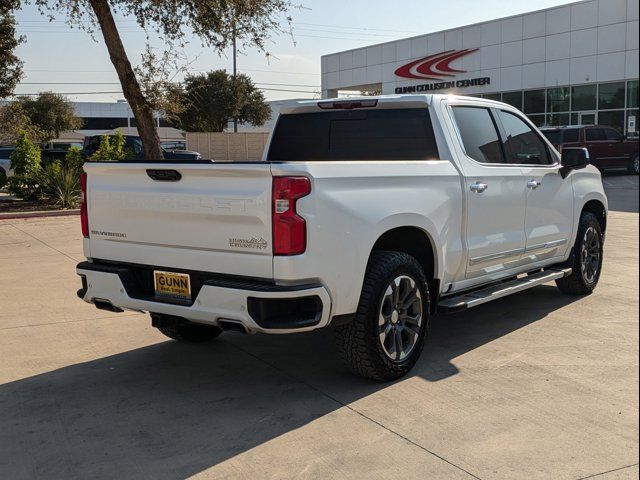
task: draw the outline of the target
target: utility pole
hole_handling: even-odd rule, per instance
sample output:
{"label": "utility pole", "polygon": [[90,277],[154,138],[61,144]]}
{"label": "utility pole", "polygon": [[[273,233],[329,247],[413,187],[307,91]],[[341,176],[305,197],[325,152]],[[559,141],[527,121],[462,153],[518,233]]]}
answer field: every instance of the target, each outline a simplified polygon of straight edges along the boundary
{"label": "utility pole", "polygon": [[[234,26],[233,33],[233,73],[234,91],[237,95],[237,82],[236,84],[237,76],[237,56],[236,33],[235,24]],[[234,133],[238,133],[238,120],[235,115],[233,121],[234,129]],[[238,99],[235,97],[236,108]]]}

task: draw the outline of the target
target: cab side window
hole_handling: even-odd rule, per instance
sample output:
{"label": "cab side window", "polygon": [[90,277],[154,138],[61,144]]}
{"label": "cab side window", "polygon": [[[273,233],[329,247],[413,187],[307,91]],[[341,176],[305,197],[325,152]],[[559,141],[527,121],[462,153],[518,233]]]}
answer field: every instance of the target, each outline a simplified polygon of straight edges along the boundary
{"label": "cab side window", "polygon": [[499,138],[494,121],[489,109],[478,107],[453,107],[453,111],[456,122],[466,154],[477,162],[498,164],[505,163]]}
{"label": "cab side window", "polygon": [[523,120],[517,116],[509,112],[500,110],[499,114],[506,138],[504,140],[504,147],[507,158],[507,163],[519,165],[549,165],[553,163],[549,155],[546,145],[537,133]]}
{"label": "cab side window", "polygon": [[607,139],[604,129],[600,128],[586,128],[585,131],[585,137],[586,141],[606,141]]}
{"label": "cab side window", "polygon": [[617,141],[621,140],[622,136],[622,132],[621,134],[618,130],[611,128],[605,128],[602,130],[604,130],[606,137],[607,140]]}

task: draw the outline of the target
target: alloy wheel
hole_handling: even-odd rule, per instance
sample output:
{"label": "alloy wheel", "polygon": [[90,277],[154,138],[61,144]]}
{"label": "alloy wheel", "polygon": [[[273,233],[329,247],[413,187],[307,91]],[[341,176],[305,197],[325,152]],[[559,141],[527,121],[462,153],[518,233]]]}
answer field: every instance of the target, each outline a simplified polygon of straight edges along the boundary
{"label": "alloy wheel", "polygon": [[585,232],[583,239],[581,253],[581,272],[585,281],[590,284],[593,284],[597,280],[600,268],[601,250],[601,244],[599,235],[594,227],[589,227]]}
{"label": "alloy wheel", "polygon": [[419,338],[423,322],[423,303],[420,287],[414,279],[406,275],[400,275],[392,280],[385,291],[380,307],[378,327],[380,344],[386,356],[394,362],[402,362],[409,356],[415,347]]}

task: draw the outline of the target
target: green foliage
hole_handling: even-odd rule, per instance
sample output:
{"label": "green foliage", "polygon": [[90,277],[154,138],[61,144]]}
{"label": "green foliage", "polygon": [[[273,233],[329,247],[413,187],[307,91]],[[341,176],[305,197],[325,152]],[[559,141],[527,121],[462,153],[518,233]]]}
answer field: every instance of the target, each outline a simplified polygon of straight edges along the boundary
{"label": "green foliage", "polygon": [[[283,32],[282,23],[290,24],[290,17],[283,15],[294,6],[289,0],[111,0],[107,3],[113,12],[119,16],[133,18],[141,28],[158,33],[169,45],[178,43],[182,44],[193,32],[204,44],[221,52],[231,44],[234,36],[241,32],[241,44],[255,46],[262,50],[272,31]],[[95,4],[101,0],[32,0],[43,15],[52,15],[57,12],[65,16],[68,23],[93,33],[98,27]]]}
{"label": "green foliage", "polygon": [[15,54],[15,48],[24,41],[24,37],[20,36],[16,36],[16,22],[11,10],[18,8],[19,2],[14,0],[2,0],[0,3],[0,99],[11,95],[15,87],[22,76],[22,63]]}
{"label": "green foliage", "polygon": [[133,158],[133,153],[130,149],[126,148],[126,139],[120,130],[117,130],[114,135],[102,135],[99,146],[95,153],[91,157],[91,161],[118,161]]}
{"label": "green foliage", "polygon": [[65,97],[51,92],[41,92],[36,98],[22,97],[15,101],[0,107],[0,129],[3,133],[3,140],[9,142],[15,140],[21,132],[26,131],[33,142],[42,143],[58,137],[61,131],[79,129],[82,125],[82,120],[76,116],[72,107]]}
{"label": "green foliage", "polygon": [[82,120],[76,116],[72,106],[64,96],[51,92],[41,92],[36,98],[26,97],[21,97],[18,101],[22,106],[31,123],[41,130],[43,135],[40,140],[43,142],[59,137],[60,132],[68,130],[75,130],[82,127]]}
{"label": "green foliage", "polygon": [[[138,128],[146,156],[152,158],[161,156],[158,136],[152,126],[153,108],[151,103],[147,100],[132,68],[113,17],[133,18],[141,29],[154,32],[162,38],[168,50],[185,45],[194,34],[204,45],[220,54],[236,40],[242,49],[249,47],[264,51],[266,43],[273,33],[291,32],[291,18],[285,14],[294,6],[289,0],[75,0],[25,0],[20,3],[33,3],[50,21],[57,14],[62,15],[68,24],[93,34],[100,29],[112,62],[120,80],[124,94],[138,121]],[[288,28],[281,28],[284,23]],[[1,0],[14,2],[18,0]]]}
{"label": "green foliage", "polygon": [[59,160],[51,163],[41,170],[39,177],[39,185],[41,196],[63,209],[77,207],[81,196],[80,179],[81,169],[67,165],[63,166]]}
{"label": "green foliage", "polygon": [[69,148],[65,157],[64,164],[65,168],[71,168],[77,170],[81,172],[84,164],[84,159],[81,154],[81,147],[73,146]]}
{"label": "green foliage", "polygon": [[249,123],[259,126],[269,120],[271,112],[262,92],[256,88],[252,81],[247,75],[241,74],[235,78],[222,69],[205,74],[186,76],[184,83],[184,92],[186,108],[180,116],[181,127],[189,131],[197,131],[220,132],[224,130],[231,119],[237,118],[239,123]]}
{"label": "green foliage", "polygon": [[173,81],[178,75],[187,73],[189,65],[184,54],[170,48],[158,54],[147,42],[145,50],[141,56],[141,64],[134,69],[144,95],[151,106],[156,112],[161,112],[164,118],[172,122],[178,122],[180,114],[184,112],[186,107],[180,86]]}
{"label": "green foliage", "polygon": [[36,199],[40,196],[39,183],[39,178],[41,167],[40,163],[41,159],[40,149],[32,143],[26,132],[22,132],[16,144],[16,149],[11,155],[11,167],[14,171],[14,175],[8,178],[8,192],[26,200],[31,200]]}
{"label": "green foliage", "polygon": [[41,139],[44,136],[38,127],[33,124],[24,109],[21,103],[17,102],[11,102],[4,105],[0,105],[0,142],[5,143],[15,143],[22,132],[26,132],[29,138],[36,143],[41,143]]}

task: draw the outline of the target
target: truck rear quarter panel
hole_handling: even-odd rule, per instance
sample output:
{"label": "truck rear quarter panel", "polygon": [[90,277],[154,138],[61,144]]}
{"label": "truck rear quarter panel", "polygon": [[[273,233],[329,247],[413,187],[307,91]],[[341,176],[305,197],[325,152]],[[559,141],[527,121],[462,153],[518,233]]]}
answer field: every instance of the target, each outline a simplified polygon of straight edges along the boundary
{"label": "truck rear quarter panel", "polygon": [[422,229],[430,237],[435,256],[435,274],[437,278],[453,276],[463,258],[461,241],[462,215],[462,197],[459,173],[449,161],[385,161],[381,162],[328,162],[272,164],[272,175],[308,175],[312,182],[312,194],[298,201],[298,213],[306,219],[308,231],[306,254],[292,257],[274,257],[274,278],[281,283],[298,282],[302,279],[319,281],[329,289],[333,305],[332,315],[350,314],[356,311],[368,260],[375,242],[386,232],[395,228],[408,226]]}

